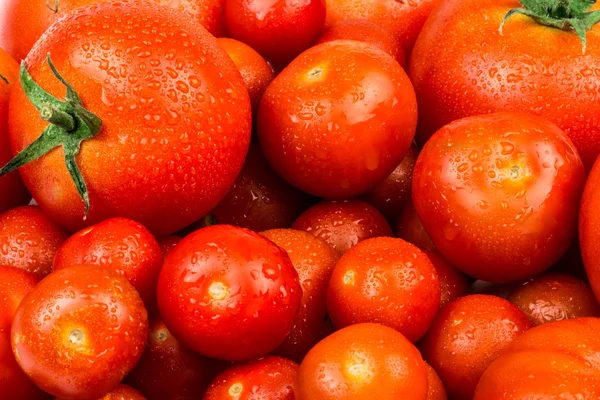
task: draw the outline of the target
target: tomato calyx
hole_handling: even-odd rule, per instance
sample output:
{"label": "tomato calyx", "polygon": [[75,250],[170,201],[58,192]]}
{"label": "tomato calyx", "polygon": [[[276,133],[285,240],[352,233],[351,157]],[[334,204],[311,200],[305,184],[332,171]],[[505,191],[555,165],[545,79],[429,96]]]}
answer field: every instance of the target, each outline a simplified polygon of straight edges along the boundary
{"label": "tomato calyx", "polygon": [[539,24],[567,31],[574,31],[579,37],[581,41],[583,54],[585,54],[586,48],[586,37],[587,31],[600,21],[600,10],[592,11],[588,11],[596,2],[596,0],[519,0],[523,7],[510,10],[505,16],[500,26],[499,30],[501,35],[505,24],[514,14],[521,14],[529,17]]}
{"label": "tomato calyx", "polygon": [[40,87],[33,79],[27,70],[24,60],[21,64],[20,71],[21,85],[27,97],[38,110],[42,119],[50,123],[38,138],[13,158],[10,162],[0,169],[0,177],[5,175],[41,157],[57,147],[62,146],[64,153],[66,167],[85,206],[85,219],[88,215],[90,206],[88,190],[75,158],[79,153],[82,142],[95,136],[100,132],[102,125],[102,120],[84,107],[82,102],[75,90],[60,74],[54,66],[48,53],[47,60],[48,64],[54,75],[66,88],[66,96],[64,101],[59,100]]}

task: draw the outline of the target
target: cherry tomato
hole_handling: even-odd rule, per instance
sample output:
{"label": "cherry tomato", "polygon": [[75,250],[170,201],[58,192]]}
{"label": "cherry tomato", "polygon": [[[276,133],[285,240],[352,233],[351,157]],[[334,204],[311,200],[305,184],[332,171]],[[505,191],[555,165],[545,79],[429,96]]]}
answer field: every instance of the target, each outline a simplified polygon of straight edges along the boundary
{"label": "cherry tomato", "polygon": [[296,398],[298,400],[355,400],[382,399],[425,400],[428,386],[427,367],[414,345],[401,334],[393,329],[381,325],[368,323],[353,325],[336,332],[319,343],[310,351],[300,366]]}
{"label": "cherry tomato", "polygon": [[465,276],[460,272],[451,266],[437,253],[429,251],[425,251],[425,252],[435,269],[440,283],[441,294],[440,307],[442,307],[451,301],[469,294],[469,285]]}
{"label": "cherry tomato", "polygon": [[176,247],[182,239],[180,236],[170,235],[168,235],[158,240],[158,243],[161,249],[161,251],[164,257],[166,257],[170,251]]}
{"label": "cherry tomato", "polygon": [[327,312],[326,297],[328,284],[332,273],[339,256],[327,243],[305,232],[288,229],[265,231],[261,234],[286,251],[299,275],[300,281],[303,291],[302,303],[293,330],[279,347],[275,350],[275,354],[284,357],[300,362],[313,346],[332,332],[331,326],[326,322]]}
{"label": "cherry tomato", "polygon": [[75,400],[101,397],[116,387],[137,362],[142,354],[146,341],[148,329],[147,313],[137,292],[125,278],[115,272],[93,265],[76,265],[52,273],[27,295],[18,308],[13,322],[11,335],[13,351],[21,368],[40,388],[57,397]]}
{"label": "cherry tomato", "polygon": [[385,236],[394,236],[391,228],[379,211],[369,204],[360,200],[345,200],[343,201],[324,201],[312,207],[299,216],[292,226],[293,229],[305,231],[325,241],[341,255],[357,244],[369,238]]}
{"label": "cherry tomato", "polygon": [[446,400],[447,398],[446,390],[441,380],[435,371],[431,366],[427,364],[428,380],[428,390],[426,400]]}
{"label": "cherry tomato", "polygon": [[67,233],[58,227],[36,206],[21,206],[0,214],[0,265],[16,267],[33,273],[37,279],[41,279],[51,272],[53,260],[59,247],[68,237]]}
{"label": "cherry tomato", "polygon": [[267,357],[262,359],[231,367],[217,376],[204,396],[203,400],[227,400],[231,399],[240,400],[295,400],[295,381],[297,377],[299,366],[295,362],[279,357]]}
{"label": "cherry tomato", "polygon": [[245,229],[224,225],[215,225],[198,231],[185,238],[167,257],[160,275],[157,294],[160,313],[170,332],[185,345],[205,356],[234,361],[248,360],[266,355],[279,346],[293,328],[302,297],[302,290],[297,273],[285,251],[258,234]]}
{"label": "cherry tomato", "polygon": [[458,400],[471,400],[480,377],[495,358],[514,341],[518,335],[530,328],[531,324],[525,315],[516,306],[505,300],[494,296],[482,295],[470,295],[453,301],[441,309],[420,345],[423,357],[436,371],[446,387],[450,398]]}
{"label": "cherry tomato", "polygon": [[600,206],[600,162],[597,162],[589,175],[581,204],[579,216],[579,236],[581,252],[587,276],[597,299],[600,299],[600,250],[597,245],[600,235],[600,214],[598,210]]}
{"label": "cherry tomato", "polygon": [[258,115],[258,136],[265,155],[275,170],[291,184],[308,193],[325,198],[347,198],[359,195],[371,189],[390,175],[408,152],[415,132],[417,110],[414,92],[406,73],[391,56],[375,46],[360,42],[339,40],[318,45],[304,52],[276,77],[263,96]]}
{"label": "cherry tomato", "polygon": [[449,263],[470,276],[492,282],[503,283],[516,282],[536,275],[547,269],[563,255],[570,245],[575,235],[580,198],[585,180],[585,171],[575,148],[565,134],[553,124],[533,115],[517,113],[498,113],[465,118],[447,125],[435,134],[424,147],[416,163],[413,178],[413,199],[417,213],[439,252]]}
{"label": "cherry tomato", "polygon": [[415,245],[425,251],[435,251],[435,246],[433,242],[423,226],[417,214],[413,201],[410,199],[402,210],[396,226],[396,236],[405,240]]}
{"label": "cherry tomato", "polygon": [[109,393],[103,396],[99,400],[146,400],[146,398],[134,389],[126,385],[121,384]]}

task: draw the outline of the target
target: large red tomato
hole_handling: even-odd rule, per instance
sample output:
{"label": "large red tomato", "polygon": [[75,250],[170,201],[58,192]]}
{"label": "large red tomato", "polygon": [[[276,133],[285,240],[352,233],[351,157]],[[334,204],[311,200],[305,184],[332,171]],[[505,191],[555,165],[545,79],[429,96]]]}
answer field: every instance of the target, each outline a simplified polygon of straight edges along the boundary
{"label": "large red tomato", "polygon": [[[89,193],[90,211],[86,221],[84,203],[65,165],[64,147],[52,151],[21,169],[21,175],[37,201],[50,217],[72,232],[111,217],[124,217],[136,220],[158,235],[168,234],[193,223],[213,208],[224,196],[240,170],[250,142],[251,112],[248,94],[238,70],[225,52],[207,31],[171,9],[144,2],[110,0],[83,7],[67,15],[48,30],[26,59],[26,64],[35,82],[52,94],[63,99],[65,87],[52,72],[46,57],[49,52],[57,70],[79,95],[83,105],[61,112],[61,105],[47,98],[41,104],[48,119],[55,121],[51,129],[60,132],[68,150],[67,155],[75,156],[80,135],[91,138],[83,141],[80,153],[67,163],[73,173],[78,165]],[[12,91],[9,124],[13,149],[20,151],[37,139],[48,125],[29,101],[23,89]],[[84,192],[80,179],[76,179],[80,193]],[[71,103],[78,103],[75,94],[70,94]],[[81,111],[81,106],[97,116]]]}

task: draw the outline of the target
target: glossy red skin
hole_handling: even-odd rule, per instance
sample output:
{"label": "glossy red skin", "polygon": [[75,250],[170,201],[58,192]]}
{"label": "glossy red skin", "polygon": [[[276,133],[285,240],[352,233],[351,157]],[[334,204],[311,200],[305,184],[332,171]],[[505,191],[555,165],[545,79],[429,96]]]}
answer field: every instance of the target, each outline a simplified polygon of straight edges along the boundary
{"label": "glossy red skin", "polygon": [[298,230],[305,231],[326,242],[341,255],[357,244],[367,239],[377,237],[389,237],[394,235],[386,220],[376,208],[361,200],[344,200],[342,201],[324,201],[312,207],[300,215],[297,220],[293,223],[292,228]]}
{"label": "glossy red skin", "polygon": [[428,385],[427,400],[446,400],[447,398],[446,390],[441,380],[435,371],[431,366],[427,364],[428,380]]}
{"label": "glossy red skin", "polygon": [[214,362],[203,357],[182,346],[171,334],[159,317],[151,320],[147,346],[139,362],[127,377],[126,382],[146,396],[148,400],[195,400],[201,398],[216,374]]}
{"label": "glossy red skin", "polygon": [[21,206],[0,214],[0,265],[16,267],[34,274],[38,280],[43,278],[51,272],[53,260],[59,247],[68,237],[67,233],[54,224],[38,206]]}
{"label": "glossy red skin", "polygon": [[312,349],[301,364],[297,384],[296,400],[350,400],[387,399],[426,400],[428,384],[427,367],[414,345],[401,334],[391,328],[376,324],[358,324],[343,329],[327,337]]}
{"label": "glossy red skin", "polygon": [[271,356],[244,364],[231,367],[217,376],[204,396],[202,400],[222,400],[226,399],[245,400],[295,400],[295,382],[298,374],[299,366],[294,362],[284,358]]}
{"label": "glossy red skin", "polygon": [[268,163],[258,145],[252,144],[241,172],[226,196],[212,212],[220,224],[227,224],[242,227],[258,232],[271,229],[284,228],[289,228],[297,217],[308,207],[309,197],[286,182],[275,173]]}
{"label": "glossy red skin", "polygon": [[[478,0],[462,1],[441,1],[425,25],[412,53],[409,70],[419,101],[419,123],[418,142],[423,145],[431,135],[447,123],[468,116],[493,112],[508,111],[529,112],[549,119],[566,132],[575,145],[588,171],[600,152],[600,106],[595,88],[600,84],[600,77],[596,72],[600,67],[600,37],[596,27],[589,31],[586,54],[582,54],[582,43],[574,31],[563,31],[538,24],[528,17],[518,16],[510,19],[504,26],[502,36],[499,31],[500,24],[510,9],[521,7],[518,0],[494,0],[483,3]],[[600,9],[599,3],[593,9]]]}
{"label": "glossy red skin", "polygon": [[246,0],[225,0],[225,16],[227,28],[231,37],[250,46],[279,69],[283,68],[298,55],[310,47],[320,34],[324,26],[326,13],[324,0],[272,0],[268,1]]}
{"label": "glossy red skin", "polygon": [[298,273],[303,292],[301,307],[296,319],[294,328],[281,345],[273,353],[300,363],[310,349],[321,340],[333,332],[331,325],[327,321],[327,312],[326,297],[328,284],[335,265],[339,259],[337,252],[326,243],[308,233],[291,229],[281,229],[262,232],[264,236],[286,251]]}
{"label": "glossy red skin", "polygon": [[405,240],[415,245],[425,251],[436,251],[435,246],[433,242],[423,226],[418,216],[412,199],[410,199],[401,212],[395,230],[396,236]]}
{"label": "glossy red skin", "polygon": [[429,251],[424,251],[435,268],[440,284],[441,293],[440,308],[451,301],[469,294],[469,284],[465,276],[460,272],[451,266],[437,253]]}
{"label": "glossy red skin", "polygon": [[413,178],[413,200],[418,215],[438,251],[449,263],[470,276],[495,283],[508,283],[521,281],[543,272],[559,259],[569,247],[575,235],[580,198],[585,180],[585,171],[575,148],[566,135],[555,125],[543,119],[529,114],[513,113],[498,113],[465,118],[449,124],[436,133],[423,148],[416,163]]}
{"label": "glossy red skin", "polygon": [[518,308],[506,300],[494,296],[484,295],[471,295],[453,301],[442,308],[420,344],[420,348],[424,358],[437,372],[444,384],[450,398],[458,400],[471,400],[479,379],[486,369],[515,339],[519,335],[531,327],[529,320]]}
{"label": "glossy red skin", "polygon": [[226,225],[215,225],[198,231],[185,238],[167,257],[160,275],[157,294],[159,309],[165,324],[175,337],[192,350],[209,357],[233,361],[248,360],[266,355],[280,345],[292,329],[301,304],[302,292],[297,273],[285,251],[258,234],[248,230]]}
{"label": "glossy red skin", "polygon": [[[102,396],[114,389],[135,365],[142,354],[147,339],[148,325],[147,312],[138,293],[126,279],[115,272],[97,266],[87,265],[76,265],[53,273],[37,285],[35,289],[26,296],[16,312],[11,331],[12,349],[20,366],[36,385],[54,396],[68,400],[85,400]],[[77,343],[73,336],[75,329],[82,334],[81,343]]]}
{"label": "glossy red skin", "polygon": [[600,299],[600,250],[596,245],[600,239],[600,216],[597,210],[600,205],[600,162],[597,162],[588,177],[585,188],[579,214],[579,238],[582,256],[587,276],[591,286],[597,299]]}
{"label": "glossy red skin", "polygon": [[[123,217],[139,221],[158,237],[175,232],[194,222],[211,210],[225,195],[241,168],[249,145],[251,132],[251,108],[247,91],[236,67],[214,38],[205,29],[166,7],[159,8],[152,2],[142,2],[109,0],[79,8],[52,26],[28,56],[26,62],[33,79],[49,92],[62,98],[65,88],[53,75],[45,60],[49,52],[57,69],[79,94],[85,107],[102,119],[103,125],[99,135],[83,143],[77,162],[89,190],[91,207],[88,219],[84,220],[84,206],[66,169],[62,150],[58,149],[22,168],[20,173],[35,199],[50,217],[69,231],[74,232],[113,217]],[[9,113],[9,124],[12,148],[18,152],[37,139],[46,125],[20,88],[13,91]],[[111,43],[109,50],[103,50],[107,43]],[[103,54],[102,62],[95,54]],[[135,55],[129,51],[136,47]]]}
{"label": "glossy red skin", "polygon": [[158,278],[164,259],[160,246],[152,234],[142,225],[134,221],[122,218],[112,218],[74,234],[62,244],[56,253],[53,265],[53,272],[75,264],[97,265],[117,272],[128,279],[140,294],[149,310],[153,310],[157,307],[155,297]]}
{"label": "glossy red skin", "polygon": [[534,325],[548,323],[568,319],[584,317],[600,317],[600,307],[589,285],[582,281],[564,274],[548,273],[535,278],[519,286],[509,295],[508,299],[525,313]]}
{"label": "glossy red skin", "polygon": [[407,60],[406,54],[398,37],[388,30],[373,22],[363,19],[357,19],[355,20],[346,20],[340,21],[326,29],[316,42],[316,44],[338,40],[353,40],[362,41],[376,46],[387,52],[406,70]]}
{"label": "glossy red skin", "polygon": [[[126,385],[121,384],[114,389],[114,390],[97,400],[146,400],[146,398],[134,389]],[[58,398],[55,400],[63,400]]]}
{"label": "glossy red skin", "polygon": [[350,198],[365,193],[389,176],[407,154],[415,132],[417,109],[412,85],[404,71],[391,56],[375,46],[355,41],[335,41],[318,45],[306,51],[277,76],[263,96],[258,115],[258,136],[265,155],[277,173],[293,185],[310,194],[328,198]]}
{"label": "glossy red skin", "polygon": [[440,305],[440,283],[435,269],[429,258],[415,246],[401,239],[393,238],[375,238],[364,241],[345,253],[335,267],[329,285],[327,295],[327,305],[333,325],[337,328],[343,328],[353,324],[369,322],[384,324],[398,331],[414,343],[423,336],[436,316]]}

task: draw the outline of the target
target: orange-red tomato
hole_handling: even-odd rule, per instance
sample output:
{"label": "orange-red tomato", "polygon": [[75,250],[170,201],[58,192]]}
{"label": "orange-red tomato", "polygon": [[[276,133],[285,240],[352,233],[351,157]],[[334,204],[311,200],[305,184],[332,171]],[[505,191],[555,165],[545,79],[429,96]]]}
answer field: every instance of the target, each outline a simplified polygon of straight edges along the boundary
{"label": "orange-red tomato", "polygon": [[414,345],[401,334],[393,329],[382,325],[366,323],[349,326],[324,339],[311,350],[301,364],[297,386],[296,400],[358,400],[381,399],[426,400],[428,385],[427,367]]}
{"label": "orange-red tomato", "polygon": [[450,398],[460,400],[471,400],[480,377],[495,358],[514,341],[518,335],[530,328],[531,324],[525,315],[515,306],[509,302],[498,297],[485,295],[471,295],[453,301],[442,308],[420,345],[424,359],[435,369],[447,389]]}
{"label": "orange-red tomato", "polygon": [[357,244],[367,239],[377,237],[387,237],[394,236],[391,228],[385,219],[378,210],[366,202],[359,200],[345,200],[343,201],[324,201],[312,207],[300,215],[292,225],[293,229],[305,231],[326,242],[341,255]]}
{"label": "orange-red tomato", "polygon": [[376,322],[392,327],[414,342],[418,340],[424,335],[438,312],[440,301],[440,285],[435,268],[426,254],[413,245],[401,239],[393,238],[375,238],[364,241],[345,253],[335,267],[330,281],[327,296],[327,304],[330,317],[335,327],[342,328],[353,324],[365,322]]}
{"label": "orange-red tomato", "polygon": [[326,321],[327,312],[326,297],[328,285],[332,272],[340,256],[327,243],[305,232],[289,229],[280,229],[263,232],[264,236],[286,251],[298,273],[303,292],[301,307],[294,328],[281,345],[275,350],[274,354],[300,362],[313,346],[332,332],[332,328]]}
{"label": "orange-red tomato", "polygon": [[579,215],[579,238],[582,256],[587,276],[597,299],[600,299],[600,248],[596,245],[600,239],[600,213],[598,212],[600,205],[600,162],[596,162],[588,178],[585,188]]}
{"label": "orange-red tomato", "polygon": [[125,278],[115,272],[97,266],[87,265],[76,265],[53,273],[41,282],[24,299],[17,310],[12,326],[11,336],[13,351],[20,366],[31,379],[42,389],[55,396],[74,400],[101,397],[116,387],[137,362],[142,354],[147,339],[148,325],[147,313],[137,292]]}
{"label": "orange-red tomato", "polygon": [[[114,390],[98,399],[99,400],[147,400],[144,396],[134,389],[126,385],[121,384],[114,389]],[[61,400],[60,398],[55,400]]]}
{"label": "orange-red tomato", "polygon": [[41,279],[51,272],[53,260],[59,247],[68,237],[67,233],[55,225],[38,206],[21,206],[0,214],[0,265],[16,267],[33,273],[37,279]]}
{"label": "orange-red tomato", "polygon": [[427,364],[428,378],[428,385],[427,400],[446,400],[447,398],[446,390],[441,380],[435,371],[431,366]]}
{"label": "orange-red tomato", "polygon": [[423,226],[417,214],[413,201],[410,199],[402,210],[395,229],[396,231],[396,236],[405,240],[415,245],[425,251],[435,251],[435,246],[433,242]]}
{"label": "orange-red tomato", "polygon": [[295,383],[298,373],[299,366],[294,362],[283,358],[271,356],[244,364],[233,366],[223,372],[215,378],[202,400],[224,400],[228,399],[243,400],[295,400]]}
{"label": "orange-red tomato", "polygon": [[390,175],[408,152],[415,132],[417,110],[414,92],[406,73],[391,56],[375,46],[360,42],[340,40],[318,45],[304,52],[276,77],[263,96],[258,115],[258,136],[265,155],[275,170],[286,180],[303,191],[322,197],[333,198],[347,198],[359,195],[371,189]]}
{"label": "orange-red tomato", "polygon": [[440,283],[441,294],[440,307],[456,299],[464,296],[469,293],[469,285],[465,276],[460,272],[451,266],[437,253],[429,251],[425,251],[425,252],[435,269]]}
{"label": "orange-red tomato", "polygon": [[173,250],[182,239],[180,236],[170,235],[168,235],[158,240],[158,243],[160,247],[162,253],[165,258],[171,250]]}
{"label": "orange-red tomato", "polygon": [[427,143],[419,155],[413,175],[413,201],[420,219],[438,251],[453,266],[475,278],[498,283],[516,282],[539,274],[556,262],[569,247],[575,235],[580,198],[585,180],[585,171],[575,148],[566,135],[555,125],[539,117],[518,113],[498,113],[465,118],[454,122],[439,130]]}

